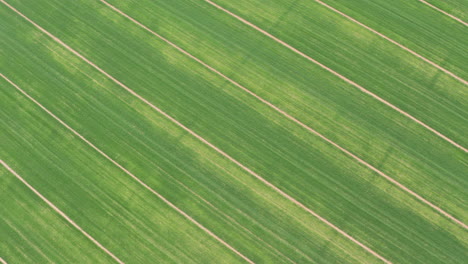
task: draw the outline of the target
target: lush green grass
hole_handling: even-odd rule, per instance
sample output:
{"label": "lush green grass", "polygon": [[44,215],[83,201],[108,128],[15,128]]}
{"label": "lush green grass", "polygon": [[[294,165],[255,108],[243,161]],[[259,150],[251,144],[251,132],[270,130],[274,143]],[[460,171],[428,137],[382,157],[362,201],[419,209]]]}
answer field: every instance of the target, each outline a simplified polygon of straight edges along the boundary
{"label": "lush green grass", "polygon": [[[5,67],[5,73],[54,112],[121,163],[217,234],[253,259],[268,262],[287,262],[288,257],[298,262],[316,261],[334,263],[346,261],[358,263],[371,263],[376,260],[361,249],[260,183],[182,131],[96,72],[53,42],[17,17],[2,15],[3,29],[2,45],[6,47],[5,54],[16,61],[16,67]],[[141,237],[143,241],[150,240],[155,244],[147,250],[172,245],[181,251],[172,260],[176,262],[188,263],[187,256],[200,263],[225,261],[229,263],[234,261],[220,245],[200,248],[197,243],[208,239],[186,221],[177,217],[170,221],[157,219],[169,214],[163,209],[145,208],[158,200],[139,185],[136,190],[120,190],[111,183],[118,179],[122,186],[134,186],[129,177],[94,153],[92,149],[79,141],[31,103],[23,103],[26,99],[3,81],[1,86],[6,88],[1,102],[9,102],[9,108],[2,108],[2,120],[8,120],[1,126],[4,131],[2,142],[8,142],[2,149],[2,157],[14,167],[22,167],[21,173],[31,177],[31,182],[47,196],[56,197],[53,201],[60,202],[73,219],[80,223],[81,217],[89,218],[88,207],[80,207],[87,199],[81,194],[69,198],[67,193],[77,193],[76,186],[69,186],[60,193],[55,193],[62,185],[67,186],[65,179],[58,181],[61,177],[77,177],[76,182],[90,188],[103,176],[112,177],[93,189],[109,184],[105,189],[109,192],[121,192],[125,196],[113,198],[118,203],[132,202],[133,206],[145,200],[140,209],[132,212],[130,219],[143,219],[147,229],[156,229]],[[104,212],[98,211],[93,215],[106,218],[95,224],[84,222],[83,227],[128,263],[137,262],[144,258],[148,263],[165,260],[171,261],[170,257],[153,254],[137,248],[141,243],[133,232],[121,226],[109,225],[112,221]],[[177,180],[206,199],[218,209],[211,207],[182,187]],[[104,240],[109,235],[116,244],[131,245],[132,252],[125,253],[126,247],[111,247],[111,241]],[[178,236],[170,227],[177,224],[179,232],[187,232],[188,238]],[[29,137],[40,142],[29,147],[21,136]],[[44,128],[35,120],[39,117],[48,121],[49,127]],[[66,140],[59,140],[56,130],[66,134]],[[62,166],[61,171],[49,170],[47,166]],[[33,116],[16,113],[14,109],[22,109]],[[88,166],[96,162],[104,163],[103,168]],[[142,198],[134,201],[133,194],[141,192]],[[108,174],[98,173],[101,169],[112,170]],[[93,157],[84,160],[81,152]],[[190,247],[192,242],[198,252],[194,253]],[[15,127],[34,131],[15,131]],[[97,204],[95,209],[111,207]],[[11,32],[24,32],[19,37]],[[118,232],[119,237],[112,236],[112,232]],[[88,170],[79,172],[74,170],[83,168]],[[96,198],[100,198],[102,191],[96,194]],[[127,224],[124,220],[127,214],[119,222]],[[49,140],[54,146],[47,146]],[[46,151],[43,158],[40,151]],[[157,218],[151,214],[161,214]],[[70,169],[69,163],[75,164]],[[224,216],[229,215],[234,221]]]}
{"label": "lush green grass", "polygon": [[[135,1],[124,5],[116,1],[112,2],[168,38],[254,91],[300,119],[304,122],[398,180],[460,218],[466,219],[464,197],[464,191],[468,186],[463,173],[466,169],[466,155],[461,151],[448,145],[447,143],[418,125],[385,106],[366,96],[356,89],[337,80],[335,76],[326,73],[291,52],[236,21],[199,1],[180,1],[178,5],[170,1]],[[229,148],[232,142],[228,142],[224,147]],[[440,186],[444,186],[444,190],[440,190]],[[154,36],[153,41],[159,41]]]}
{"label": "lush green grass", "polygon": [[[468,38],[466,34],[466,27],[460,23],[440,13],[418,1],[411,1],[399,0],[391,1],[379,0],[375,1],[365,0],[350,1],[338,0],[327,0],[326,2],[358,20],[399,42],[438,64],[463,78],[468,79],[468,73],[466,63],[468,59],[468,54],[465,43],[468,42]],[[428,2],[437,2],[428,0]]]}
{"label": "lush green grass", "polygon": [[[227,152],[392,261],[418,263],[459,262],[466,258],[466,232],[360,165],[182,55],[96,1],[33,1],[26,3],[11,1],[19,9],[130,87]],[[284,262],[289,258],[298,262],[376,262],[374,258],[296,207],[159,115],[2,6],[0,42],[2,46],[2,71],[110,155],[240,251],[255,261]],[[139,6],[127,6],[130,15],[158,18],[158,23],[149,23],[201,56],[263,95],[289,109],[336,139],[375,162],[380,161],[379,167],[437,201],[463,220],[467,220],[463,189],[467,186],[461,174],[466,168],[465,155],[429,133],[343,84],[234,20],[201,2],[197,5],[180,1],[163,7],[144,2]],[[15,92],[14,88],[2,82],[9,107],[1,110],[3,120],[10,117],[2,126],[6,131],[1,155],[14,164],[65,207],[97,236],[128,261],[172,259],[145,253],[144,248],[129,252],[118,244],[119,239],[136,248],[140,241],[134,236],[142,229],[89,223],[84,214],[87,208],[80,208],[82,195],[70,197],[69,193],[78,193],[80,183],[102,188],[115,195],[115,201],[135,204],[144,203],[148,208],[124,204],[135,211],[124,216],[138,218],[148,225],[143,241],[155,240],[155,245],[175,253],[174,261],[235,261],[234,255],[163,205],[161,211],[158,200],[73,136]],[[58,187],[66,184],[57,180],[74,171],[76,184],[58,193]],[[181,182],[217,207],[217,211],[183,188]],[[46,156],[39,156],[50,138],[55,139]],[[190,31],[190,23],[203,30],[205,35],[196,36],[199,31]],[[99,217],[106,217],[98,203],[93,209]],[[140,199],[127,197],[134,192],[143,193]],[[207,50],[219,44],[223,46],[218,52]],[[22,136],[29,136],[35,144],[24,142]],[[376,141],[372,149],[365,145],[371,139]],[[319,90],[301,90],[311,84]],[[339,128],[349,125],[348,134]],[[448,187],[441,196],[440,186]],[[62,133],[63,140],[51,133]],[[200,237],[207,244],[196,244]],[[170,237],[174,231],[180,238]],[[121,236],[111,236],[118,230]],[[227,219],[225,213],[237,221]],[[236,52],[227,52],[231,46]]]}
{"label": "lush green grass", "polygon": [[448,1],[438,0],[428,0],[426,1],[437,7],[461,19],[465,22],[467,22],[468,20],[468,6],[464,0],[452,0]]}
{"label": "lush green grass", "polygon": [[83,235],[71,226],[13,175],[5,168],[1,165],[0,172],[0,201],[2,205],[0,208],[0,233],[2,237],[2,241],[0,244],[0,255],[11,263],[49,263],[53,262],[58,263],[112,263],[110,257],[100,250],[96,250],[96,246]]}
{"label": "lush green grass", "polygon": [[[202,231],[187,221],[181,216],[73,135],[13,88],[2,80],[1,138],[2,146],[0,154],[4,160],[33,186],[85,230],[122,260],[131,263],[146,262],[163,258],[169,262],[197,263],[211,261],[241,262],[236,256]],[[99,263],[107,261],[114,263],[98,248],[71,226],[67,226],[69,233],[61,233],[64,228],[59,225],[42,227],[38,225],[27,215],[16,218],[20,213],[25,214],[25,208],[16,208],[24,199],[23,188],[8,189],[20,185],[12,182],[9,188],[10,179],[17,181],[11,174],[2,173],[2,184],[8,192],[2,194],[2,221],[1,229],[2,238],[1,251],[2,257],[13,264],[19,256],[9,248],[22,245],[23,238],[16,235],[9,237],[10,229],[7,221],[13,222],[19,230],[29,227],[23,233],[26,239],[30,239],[31,247],[38,247],[51,259],[64,263],[79,263]],[[47,219],[38,218],[44,215],[63,225],[64,220],[42,203],[36,221],[43,224]],[[30,259],[19,263],[49,263],[45,258],[35,258],[36,252],[24,252]],[[66,248],[71,243],[91,253],[87,256],[72,247]],[[29,202],[41,203],[34,199]],[[55,234],[49,230],[56,228]],[[32,193],[27,197],[35,197]],[[36,231],[30,231],[36,227]],[[47,243],[42,242],[49,239]]]}
{"label": "lush green grass", "polygon": [[[396,46],[321,6],[314,1],[282,0],[264,0],[252,1],[248,0],[232,1],[221,0],[217,2],[261,27],[302,51],[406,111],[462,145],[467,146],[468,142],[465,132],[468,128],[466,115],[468,95],[466,86],[449,76],[442,74],[438,70]],[[448,29],[455,34],[462,34],[465,44],[468,37],[456,27]],[[461,76],[467,78],[468,74],[464,71]],[[429,12],[436,16],[443,14]],[[425,45],[434,45],[431,41]]]}

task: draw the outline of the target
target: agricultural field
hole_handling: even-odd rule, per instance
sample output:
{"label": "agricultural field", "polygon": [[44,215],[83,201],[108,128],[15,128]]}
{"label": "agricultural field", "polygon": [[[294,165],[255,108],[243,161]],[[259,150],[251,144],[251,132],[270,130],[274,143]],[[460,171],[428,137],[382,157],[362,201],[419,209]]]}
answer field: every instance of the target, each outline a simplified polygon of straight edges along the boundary
{"label": "agricultural field", "polygon": [[468,254],[468,4],[461,0],[235,0],[0,0],[0,264],[25,263],[438,263],[467,263]]}

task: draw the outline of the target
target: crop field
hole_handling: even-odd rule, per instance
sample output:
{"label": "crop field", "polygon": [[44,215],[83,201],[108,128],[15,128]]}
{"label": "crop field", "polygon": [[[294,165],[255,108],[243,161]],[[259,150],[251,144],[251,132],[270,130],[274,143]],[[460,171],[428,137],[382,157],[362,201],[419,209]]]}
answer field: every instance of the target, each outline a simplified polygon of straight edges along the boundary
{"label": "crop field", "polygon": [[430,264],[467,263],[468,251],[468,2],[461,0],[154,0],[0,0],[0,264],[29,263],[390,263]]}

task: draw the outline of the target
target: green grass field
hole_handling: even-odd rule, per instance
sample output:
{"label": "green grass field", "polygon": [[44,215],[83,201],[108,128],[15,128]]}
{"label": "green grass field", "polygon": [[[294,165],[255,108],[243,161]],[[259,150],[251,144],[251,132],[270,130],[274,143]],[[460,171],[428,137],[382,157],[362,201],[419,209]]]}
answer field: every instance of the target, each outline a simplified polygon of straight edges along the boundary
{"label": "green grass field", "polygon": [[[0,263],[302,263],[464,263],[468,258],[467,154],[468,108],[468,74],[468,27],[418,1],[325,0],[324,2],[394,40],[458,77],[456,78],[313,0],[216,0],[215,3],[245,19],[359,85],[459,144],[461,149],[392,108],[288,48],[203,0],[108,0],[115,7],[193,56],[183,53],[98,0],[9,0],[0,2],[0,75],[0,155],[0,159],[12,169],[0,165]],[[431,0],[432,4],[466,21],[468,6],[461,1],[446,2]],[[95,240],[89,238],[24,184],[11,170],[18,174]],[[296,119],[292,120],[261,100],[266,100]],[[194,57],[220,72],[222,76],[198,63]],[[86,62],[70,49],[87,58]]]}

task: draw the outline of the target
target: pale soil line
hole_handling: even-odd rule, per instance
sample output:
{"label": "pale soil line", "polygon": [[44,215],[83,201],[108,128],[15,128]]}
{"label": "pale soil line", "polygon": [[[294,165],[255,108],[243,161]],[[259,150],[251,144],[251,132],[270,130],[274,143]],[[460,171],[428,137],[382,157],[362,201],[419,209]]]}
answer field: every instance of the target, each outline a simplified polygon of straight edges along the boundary
{"label": "pale soil line", "polygon": [[[241,224],[205,199],[200,195],[166,171],[157,164],[156,164],[150,159],[148,159],[148,162],[153,165],[164,173],[170,178],[178,184],[201,200],[210,207],[214,210],[221,214],[228,219],[231,219],[233,223],[238,225],[241,228],[259,240],[263,242],[270,248],[287,259],[290,263],[296,263],[277,249],[263,239],[258,236],[249,229],[245,227]],[[314,261],[298,248],[292,245],[263,225],[262,225],[250,216],[245,213],[240,209],[236,208],[235,210],[264,228],[277,239],[291,247],[293,247],[295,251],[299,252],[302,256],[306,258],[312,263]],[[85,72],[82,68],[77,67],[73,63],[72,66],[78,71],[89,78],[94,82],[100,86],[104,87],[101,83]],[[183,174],[190,178],[199,184],[206,186],[183,170],[177,167],[178,171]],[[234,176],[223,167],[218,166],[215,162],[214,165],[218,167],[230,175]],[[145,143],[138,141],[149,148],[152,148]],[[223,201],[227,202],[228,201],[221,196],[220,197]],[[245,183],[237,179],[240,182],[245,186],[247,186]],[[139,151],[135,150],[138,154],[143,155]],[[51,52],[55,52],[56,50],[50,49]],[[211,192],[219,196],[219,194],[217,194],[211,190]]]}
{"label": "pale soil line", "polygon": [[326,137],[317,131],[308,126],[278,107],[274,105],[265,99],[259,96],[245,87],[228,77],[222,73],[180,47],[158,34],[112,5],[103,0],[99,0],[114,10],[162,40],[210,70],[246,92],[253,96],[260,101],[272,108],[286,117],[327,142],[341,151],[367,167],[380,175],[400,188],[412,195],[419,200],[455,222],[461,225],[465,228],[468,228],[464,223],[457,219],[411,190],[365,161]]}
{"label": "pale soil line", "polygon": [[302,52],[283,41],[248,21],[233,13],[224,8],[209,0],[204,0],[209,4],[222,11],[237,19],[247,25],[253,28],[277,42],[294,52],[317,65],[357,88],[363,92],[367,94],[400,113],[414,121],[443,139],[465,152],[468,152],[468,149],[465,148],[452,140],[431,127],[404,111],[387,101],[344,76],[335,71],[314,59]]}
{"label": "pale soil line", "polygon": [[[265,244],[268,247],[274,251],[279,255],[280,255],[285,258],[291,263],[296,263],[277,249],[258,236],[257,235],[230,216],[218,208],[210,202],[192,190],[187,186],[178,180],[170,176],[175,181],[184,188],[195,196],[202,201],[207,205],[227,219],[233,223],[237,225],[246,232]],[[301,251],[295,247],[295,251],[296,250],[302,254],[312,262],[310,263],[314,262],[306,255]],[[277,237],[277,239],[282,240],[280,241],[287,243],[289,246],[289,243],[285,242],[281,237]],[[236,210],[240,210],[238,209],[236,208]],[[263,225],[261,226],[265,228]],[[277,235],[275,234],[273,233],[273,235]],[[242,210],[241,213],[243,213]]]}
{"label": "pale soil line", "polygon": [[464,26],[468,26],[468,23],[457,17],[435,6],[424,0],[419,0],[417,1],[421,2],[430,7],[441,13],[442,13],[459,22],[463,24]]}
{"label": "pale soil line", "polygon": [[[248,262],[252,264],[254,263],[226,242],[220,238],[211,231],[202,225],[186,213],[149,186],[125,168],[114,160],[100,149],[71,127],[59,118],[27,93],[14,83],[2,74],[0,72],[0,77],[4,78],[8,82],[30,100],[51,116],[61,124],[82,140],[94,149],[100,154],[110,161],[119,168],[145,188],[151,192],[168,205],[190,221],[226,247]],[[1,160],[0,162],[6,166]]]}
{"label": "pale soil line", "polygon": [[[2,160],[0,160],[0,163],[18,179],[24,184],[33,192],[38,196],[48,205],[55,211],[90,240],[96,245],[100,248],[111,257],[118,263],[123,264],[124,262],[122,261],[106,248],[90,235],[64,213],[57,207],[33,187],[17,173],[7,164]],[[0,74],[3,78],[5,78],[4,76]],[[8,79],[5,80],[9,81]]]}
{"label": "pale soil line", "polygon": [[[166,113],[132,90],[99,67],[56,37],[10,5],[4,0],[0,0],[5,5],[30,23],[74,54],[93,67],[114,82],[155,110],[178,126],[182,128],[202,142],[209,146],[247,172],[298,206],[311,214],[332,228],[336,231],[386,263],[392,263],[387,260],[339,228],[286,193],[254,172],[206,140]],[[102,155],[104,156],[144,186],[171,206],[196,224],[201,228],[249,262],[250,263],[254,263],[247,258],[200,224],[148,186],[143,182],[119,164],[112,159],[86,139],[79,134],[61,120],[57,118],[56,119],[68,128]],[[55,117],[48,109],[47,112],[51,114]],[[46,110],[42,105],[38,104],[42,108]],[[29,97],[36,102],[33,98]]]}
{"label": "pale soil line", "polygon": [[413,55],[419,58],[440,70],[466,85],[468,85],[468,81],[467,81],[448,70],[428,59],[400,43],[383,34],[364,24],[355,19],[348,15],[325,3],[319,0],[315,0],[316,2],[338,14],[357,24],[366,29],[390,42],[407,51]]}

